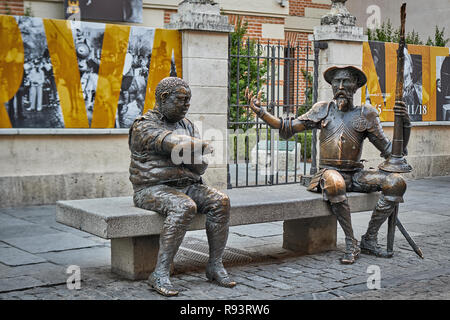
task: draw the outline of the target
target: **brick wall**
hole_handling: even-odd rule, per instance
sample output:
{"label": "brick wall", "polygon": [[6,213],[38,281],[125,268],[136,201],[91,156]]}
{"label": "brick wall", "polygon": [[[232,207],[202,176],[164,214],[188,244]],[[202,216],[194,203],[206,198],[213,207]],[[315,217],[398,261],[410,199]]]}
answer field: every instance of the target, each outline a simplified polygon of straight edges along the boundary
{"label": "brick wall", "polygon": [[0,14],[17,15],[23,15],[24,13],[24,5],[23,0],[0,0]]}
{"label": "brick wall", "polygon": [[167,24],[165,23],[170,23],[170,16],[173,14],[177,13],[177,10],[164,10],[164,23]]}
{"label": "brick wall", "polygon": [[[301,106],[306,100],[305,91],[307,84],[301,70],[307,70],[313,73],[313,61],[306,62],[305,59],[310,58],[313,53],[312,45],[308,38],[309,33],[297,32],[284,32],[284,39],[276,39],[264,38],[262,35],[262,24],[280,24],[284,25],[284,18],[264,17],[259,16],[229,15],[229,24],[236,25],[239,17],[244,22],[248,22],[248,31],[244,38],[246,41],[247,37],[254,40],[259,40],[262,47],[261,55],[265,57],[267,53],[266,48],[268,41],[271,46],[276,46],[275,51],[275,56],[280,57],[287,56],[287,52],[283,49],[288,45],[294,48],[289,54],[289,58],[293,59],[288,67],[283,59],[275,60],[276,68],[275,85],[276,87],[275,100],[279,100],[278,103],[283,104],[290,104],[291,108],[290,112],[294,112],[296,106]],[[282,97],[290,91],[290,98],[288,102]],[[286,80],[290,79],[290,83],[288,86]],[[311,82],[307,86],[312,87]],[[272,84],[269,80],[269,86]],[[280,44],[280,49],[277,48]],[[278,64],[282,69],[279,69]]]}
{"label": "brick wall", "polygon": [[305,9],[306,7],[311,8],[330,9],[332,5],[314,3],[313,0],[290,0],[289,3],[289,15],[294,16],[304,16],[305,14]]}
{"label": "brick wall", "polygon": [[270,39],[262,37],[262,24],[279,24],[284,25],[284,18],[267,17],[255,16],[233,15],[228,15],[230,24],[234,25],[238,24],[237,23],[239,17],[243,23],[246,22],[248,23],[248,27],[246,36],[250,37],[252,39],[260,39],[261,41],[274,40],[279,40],[277,39]]}
{"label": "brick wall", "polygon": [[[307,70],[311,73],[313,72],[313,62],[309,60],[308,64],[305,60],[307,57],[312,58],[313,54],[312,44],[308,39],[309,33],[301,32],[284,32],[284,39],[278,39],[264,38],[262,32],[262,24],[274,24],[285,25],[285,18],[281,17],[273,17],[246,15],[229,14],[229,23],[233,25],[237,24],[238,19],[248,23],[247,33],[245,39],[248,37],[255,40],[259,40],[261,44],[265,46],[269,41],[271,45],[287,46],[288,42],[291,47],[295,47],[295,56],[290,56],[296,60],[290,64],[289,68],[285,65],[283,60],[280,61],[280,66],[286,67],[286,70],[277,76],[276,85],[285,86],[284,90],[289,90],[291,93],[291,101],[285,102],[296,105],[300,105],[304,103],[306,98],[305,93],[306,86],[312,86],[312,83],[307,83],[300,69]],[[289,14],[292,16],[305,16],[305,8],[311,8],[330,9],[331,5],[313,3],[314,0],[290,0],[289,5]],[[176,13],[176,10],[165,10],[164,19],[164,23],[169,23],[171,14]],[[285,83],[288,70],[291,72],[289,88]],[[285,54],[281,47],[281,57]],[[279,102],[284,103],[282,97]],[[262,55],[266,54],[261,52]]]}

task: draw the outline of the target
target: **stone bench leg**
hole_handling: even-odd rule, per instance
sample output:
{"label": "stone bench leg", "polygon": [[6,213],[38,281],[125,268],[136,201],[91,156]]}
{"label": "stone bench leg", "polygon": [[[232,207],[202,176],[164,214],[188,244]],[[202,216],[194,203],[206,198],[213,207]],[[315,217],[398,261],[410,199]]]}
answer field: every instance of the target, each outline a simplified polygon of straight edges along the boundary
{"label": "stone bench leg", "polygon": [[283,226],[283,248],[297,252],[301,254],[312,254],[335,249],[336,248],[337,230],[337,221],[335,216],[331,215],[331,216],[318,217],[314,218],[305,218],[301,219],[284,221]]}
{"label": "stone bench leg", "polygon": [[153,235],[151,236],[147,236],[127,238],[123,238],[111,239],[111,270],[115,273],[132,280],[140,280],[147,279],[150,274],[154,269],[156,264],[159,247],[159,235]]}

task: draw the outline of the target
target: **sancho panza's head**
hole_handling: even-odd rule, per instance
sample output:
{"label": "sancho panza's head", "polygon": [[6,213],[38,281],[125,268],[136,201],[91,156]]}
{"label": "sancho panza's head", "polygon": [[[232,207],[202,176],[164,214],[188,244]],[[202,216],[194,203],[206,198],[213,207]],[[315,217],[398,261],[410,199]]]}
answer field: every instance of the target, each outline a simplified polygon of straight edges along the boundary
{"label": "sancho panza's head", "polygon": [[179,121],[184,118],[190,106],[191,92],[188,84],[183,79],[175,77],[167,77],[160,81],[155,90],[156,107],[165,117],[168,121],[174,123]]}
{"label": "sancho panza's head", "polygon": [[334,66],[327,69],[324,73],[324,77],[327,82],[331,84],[333,92],[333,96],[340,110],[346,111],[352,108],[353,104],[353,97],[356,92],[358,88],[362,87],[367,81],[367,79],[363,71],[353,66],[349,66],[341,67]]}

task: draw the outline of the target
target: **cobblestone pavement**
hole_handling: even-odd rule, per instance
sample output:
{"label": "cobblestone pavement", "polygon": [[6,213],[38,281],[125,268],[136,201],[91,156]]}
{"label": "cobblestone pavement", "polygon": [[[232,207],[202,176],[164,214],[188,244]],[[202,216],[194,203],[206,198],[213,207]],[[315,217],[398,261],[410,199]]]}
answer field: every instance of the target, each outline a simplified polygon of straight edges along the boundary
{"label": "cobblestone pavement", "polygon": [[[364,255],[353,265],[348,266],[340,265],[338,261],[344,246],[343,232],[338,228],[338,250],[307,256],[299,256],[281,248],[282,238],[282,222],[232,227],[224,260],[230,274],[239,284],[234,288],[222,288],[208,282],[204,273],[207,246],[204,231],[189,232],[175,261],[175,273],[172,278],[174,284],[180,291],[179,297],[170,298],[163,297],[150,290],[145,281],[128,281],[110,273],[110,242],[86,233],[55,223],[55,206],[39,206],[22,208],[0,209],[0,299],[174,299],[238,299],[242,300],[255,299],[321,299],[450,299],[450,211],[448,207],[450,200],[450,176],[409,181],[405,203],[401,205],[399,217],[411,235],[424,252],[425,260],[417,257],[401,234],[397,230],[395,245],[395,255],[391,260]],[[66,281],[71,274],[66,273],[68,265],[78,265],[81,269],[81,289],[69,290]],[[370,216],[370,211],[352,215],[355,232],[358,238],[364,233]],[[386,227],[382,227],[379,243],[386,244]],[[380,282],[376,281],[376,275],[380,275]]]}

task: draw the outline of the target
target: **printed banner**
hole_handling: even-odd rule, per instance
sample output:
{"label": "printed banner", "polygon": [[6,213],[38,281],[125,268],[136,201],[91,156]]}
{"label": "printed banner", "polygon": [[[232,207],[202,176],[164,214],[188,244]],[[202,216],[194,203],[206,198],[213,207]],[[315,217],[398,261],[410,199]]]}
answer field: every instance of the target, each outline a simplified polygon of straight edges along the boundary
{"label": "printed banner", "polygon": [[[405,51],[404,86],[403,97],[412,121],[450,121],[450,65],[449,48],[413,45],[408,45]],[[397,74],[397,56],[398,44],[372,41],[363,43],[363,70],[366,74],[368,79],[367,83],[362,89],[362,102],[375,106],[379,112],[381,121],[394,121],[393,109],[395,101],[395,93]]]}
{"label": "printed banner", "polygon": [[79,20],[93,20],[116,21],[138,23],[143,23],[143,5],[142,0],[64,0],[64,10],[66,19]]}
{"label": "printed banner", "polygon": [[171,75],[181,77],[181,40],[179,31],[170,30],[75,21],[0,15],[0,35],[2,42],[0,49],[0,128],[128,128],[136,117],[154,106],[154,90],[161,79]]}

